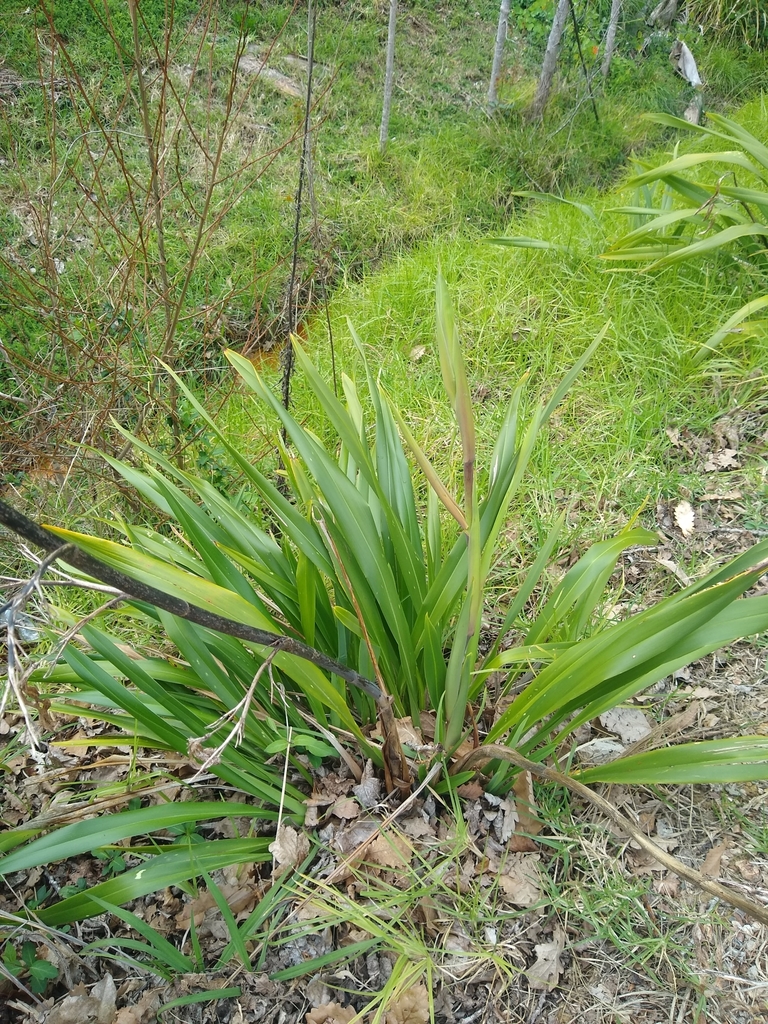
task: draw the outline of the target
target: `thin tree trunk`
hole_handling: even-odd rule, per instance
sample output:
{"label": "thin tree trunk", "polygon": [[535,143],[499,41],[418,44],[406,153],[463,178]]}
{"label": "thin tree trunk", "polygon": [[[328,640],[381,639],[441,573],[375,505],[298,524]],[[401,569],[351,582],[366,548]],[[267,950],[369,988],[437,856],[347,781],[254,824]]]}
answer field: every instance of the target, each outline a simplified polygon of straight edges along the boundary
{"label": "thin tree trunk", "polygon": [[497,84],[500,71],[507,32],[511,0],[501,0],[499,17],[488,96],[488,105],[492,108],[497,102]]}
{"label": "thin tree trunk", "polygon": [[542,65],[541,75],[532,107],[532,115],[541,119],[548,101],[556,68],[562,38],[570,7],[570,0],[559,0],[549,37]]}
{"label": "thin tree trunk", "polygon": [[608,77],[614,52],[619,19],[621,14],[622,0],[612,0],[612,3],[605,43],[605,50],[601,68],[601,72],[604,79]]}
{"label": "thin tree trunk", "polygon": [[393,82],[396,23],[398,0],[390,0],[389,22],[388,31],[384,93],[382,116],[379,139],[379,151],[383,154],[387,146]]}

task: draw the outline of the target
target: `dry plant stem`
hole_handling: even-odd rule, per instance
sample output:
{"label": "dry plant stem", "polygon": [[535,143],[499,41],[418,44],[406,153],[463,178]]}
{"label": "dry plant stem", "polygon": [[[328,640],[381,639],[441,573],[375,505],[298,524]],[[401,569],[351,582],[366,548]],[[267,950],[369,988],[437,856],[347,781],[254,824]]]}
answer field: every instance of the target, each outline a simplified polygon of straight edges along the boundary
{"label": "dry plant stem", "polygon": [[192,757],[198,757],[202,752],[203,744],[209,739],[224,725],[236,718],[235,724],[225,738],[205,759],[189,782],[196,782],[212,765],[220,763],[222,754],[233,740],[237,745],[241,743],[244,735],[245,724],[255,690],[264,672],[270,670],[272,662],[280,647],[276,645],[256,672],[245,696],[232,708],[217,719],[203,736],[188,739],[188,751]]}
{"label": "dry plant stem", "polygon": [[391,793],[396,789],[400,792],[401,798],[406,796],[411,788],[408,764],[400,742],[396,723],[392,709],[392,700],[387,691],[365,621],[350,580],[334,542],[322,518],[318,516],[318,523],[325,538],[334,553],[339,571],[343,578],[361,630],[381,694],[376,700],[383,737],[382,753],[383,757],[387,792]]}
{"label": "dry plant stem", "polygon": [[705,876],[697,870],[686,865],[660,848],[610,802],[573,778],[526,758],[515,750],[498,744],[487,744],[471,752],[457,761],[449,770],[452,775],[472,767],[480,761],[498,759],[506,761],[542,779],[562,786],[591,803],[595,806],[661,864],[682,878],[732,906],[742,910],[763,923],[768,924],[768,908],[746,897],[739,895]]}
{"label": "dry plant stem", "polygon": [[[375,700],[382,698],[382,692],[377,685],[350,668],[292,637],[277,634],[226,618],[169,595],[155,588],[139,582],[92,557],[73,545],[67,545],[66,560],[68,564],[126,594],[128,598],[145,602],[206,628],[266,647],[277,647],[282,651],[302,658],[360,688]],[[59,552],[62,540],[0,499],[0,523],[32,543],[52,553]]]}
{"label": "dry plant stem", "polygon": [[52,563],[68,552],[71,546],[65,544],[58,546],[40,562],[33,574],[13,599],[5,604],[0,610],[6,612],[7,636],[7,681],[0,702],[0,718],[4,711],[9,694],[12,690],[24,719],[27,734],[33,747],[37,749],[43,749],[39,735],[30,715],[24,696],[24,681],[18,672],[16,628],[16,618],[22,611],[29,597],[39,586],[40,580]]}
{"label": "dry plant stem", "polygon": [[139,33],[137,0],[128,0],[128,5],[133,34],[134,59],[139,91],[141,115],[150,168],[150,187],[152,195],[157,238],[160,274],[163,292],[162,297],[166,326],[166,337],[163,351],[164,357],[168,358],[173,324],[173,314],[167,268],[162,198],[160,188],[158,155],[150,121],[150,112],[145,78],[142,66]]}
{"label": "dry plant stem", "polygon": [[[307,85],[303,123],[302,144],[299,161],[299,176],[296,197],[291,269],[286,300],[286,321],[287,335],[283,355],[282,401],[285,409],[289,408],[290,400],[291,380],[294,368],[294,353],[292,337],[295,332],[297,318],[295,304],[296,275],[297,275],[303,193],[308,166],[308,155],[310,155],[310,130],[312,103],[312,86],[314,63],[314,49],[316,10],[312,0],[308,1],[308,22]],[[282,433],[284,444],[287,440],[287,432],[284,426]]]}
{"label": "dry plant stem", "polygon": [[581,43],[580,33],[576,16],[574,4],[574,0],[570,0],[570,12],[576,40],[580,63],[581,65],[589,98],[590,99],[596,123],[599,125],[600,121],[595,99],[593,94],[589,75],[584,58]]}

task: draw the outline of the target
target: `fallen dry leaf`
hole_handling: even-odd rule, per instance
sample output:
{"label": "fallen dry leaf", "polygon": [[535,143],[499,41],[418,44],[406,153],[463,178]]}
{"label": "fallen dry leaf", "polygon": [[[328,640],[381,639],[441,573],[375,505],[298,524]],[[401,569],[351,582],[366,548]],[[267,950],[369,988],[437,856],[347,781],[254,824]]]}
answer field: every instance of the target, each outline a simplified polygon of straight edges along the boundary
{"label": "fallen dry leaf", "polygon": [[116,1012],[116,987],[111,975],[107,974],[88,992],[82,983],[74,987],[72,992],[50,1010],[46,1017],[46,1024],[113,1024]]}
{"label": "fallen dry leaf", "polygon": [[689,537],[694,531],[694,522],[695,518],[693,508],[688,500],[683,500],[676,505],[674,509],[674,518],[677,525],[685,538]]}
{"label": "fallen dry leaf", "polygon": [[607,731],[618,735],[623,745],[629,745],[642,739],[651,732],[651,726],[643,713],[639,708],[627,707],[617,707],[609,710],[599,716],[600,723]]}
{"label": "fallen dry leaf", "polygon": [[305,1018],[306,1024],[349,1024],[357,1014],[353,1007],[343,1007],[339,1004],[335,1002],[331,1002],[319,1006],[308,1012]]}
{"label": "fallen dry leaf", "polygon": [[409,865],[414,851],[405,837],[391,829],[375,838],[370,845],[364,855],[364,859],[369,862],[386,868],[401,869]]}
{"label": "fallen dry leaf", "polygon": [[539,868],[540,858],[539,854],[515,854],[508,858],[505,864],[503,873],[499,875],[499,886],[505,899],[516,906],[527,907],[532,905],[539,901],[541,896]]}
{"label": "fallen dry leaf", "polygon": [[299,865],[309,854],[309,842],[307,836],[299,832],[290,826],[280,825],[275,839],[268,847],[269,851],[273,854],[277,867],[273,873],[276,877],[288,870]]}
{"label": "fallen dry leaf", "polygon": [[360,805],[355,799],[348,797],[344,797],[337,800],[331,809],[333,814],[342,819],[352,819],[358,817],[360,813]]}
{"label": "fallen dry leaf", "polygon": [[587,765],[596,765],[609,763],[624,754],[626,748],[618,741],[605,737],[601,737],[583,744],[576,749],[576,753],[580,762]]}
{"label": "fallen dry leaf", "polygon": [[709,455],[705,462],[703,467],[705,472],[716,472],[732,470],[742,468],[737,458],[738,453],[735,449],[726,448]]}
{"label": "fallen dry leaf", "polygon": [[430,1019],[428,991],[423,984],[419,983],[403,993],[389,1004],[385,1016],[385,1024],[425,1024]]}
{"label": "fallen dry leaf", "polygon": [[375,770],[372,760],[367,760],[362,778],[359,784],[353,787],[352,791],[363,808],[372,808],[380,801],[381,795],[381,784],[379,779],[375,775]]}
{"label": "fallen dry leaf", "polygon": [[526,770],[518,775],[513,786],[515,797],[518,820],[517,830],[531,835],[536,835],[540,833],[543,827],[543,822],[538,818],[531,774]]}
{"label": "fallen dry leaf", "polygon": [[719,877],[722,857],[728,847],[728,843],[724,841],[711,848],[707,854],[700,870],[702,874],[712,877]]}
{"label": "fallen dry leaf", "polygon": [[562,968],[560,961],[560,956],[564,947],[565,934],[560,927],[556,927],[553,936],[553,941],[534,945],[534,950],[537,960],[526,972],[529,984],[533,989],[551,991],[557,984]]}

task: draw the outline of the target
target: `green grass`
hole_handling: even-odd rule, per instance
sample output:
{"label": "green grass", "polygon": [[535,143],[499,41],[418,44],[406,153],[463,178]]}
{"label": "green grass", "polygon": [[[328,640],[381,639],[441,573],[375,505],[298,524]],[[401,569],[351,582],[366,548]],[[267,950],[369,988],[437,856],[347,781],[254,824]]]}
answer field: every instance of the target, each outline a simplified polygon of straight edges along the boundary
{"label": "green grass", "polygon": [[[741,341],[738,334],[731,336],[716,358],[690,369],[690,356],[745,299],[756,284],[723,261],[700,262],[656,273],[617,271],[597,258],[611,239],[627,230],[626,218],[609,214],[604,231],[576,209],[542,201],[509,225],[506,234],[541,237],[562,248],[545,251],[496,247],[477,237],[438,238],[395,260],[363,282],[338,291],[330,308],[337,363],[353,374],[357,363],[345,323],[348,316],[369,348],[369,358],[437,463],[458,470],[456,442],[447,407],[441,395],[439,366],[434,345],[434,277],[439,264],[450,285],[478,410],[480,444],[487,454],[495,438],[506,398],[523,373],[530,373],[533,393],[546,393],[608,319],[610,333],[534,453],[532,481],[518,510],[530,527],[539,518],[551,519],[564,502],[574,504],[570,522],[591,535],[631,515],[646,501],[653,509],[657,498],[680,499],[683,487],[700,499],[709,479],[691,459],[687,466],[674,457],[665,429],[676,427],[704,435],[725,412],[758,407],[768,346],[765,335]],[[741,111],[742,122],[762,138],[767,133],[768,113],[760,100]],[[330,373],[327,336],[322,318],[316,319],[309,333],[314,353]],[[598,212],[632,199],[620,190],[600,196],[592,191],[583,196]],[[753,459],[754,515],[761,522],[766,491],[759,481],[759,465]],[[303,384],[296,378],[293,401],[310,418],[314,411],[302,406]],[[233,426],[240,431],[245,413],[236,401],[230,408]],[[415,360],[410,353],[425,345],[425,355]]]}

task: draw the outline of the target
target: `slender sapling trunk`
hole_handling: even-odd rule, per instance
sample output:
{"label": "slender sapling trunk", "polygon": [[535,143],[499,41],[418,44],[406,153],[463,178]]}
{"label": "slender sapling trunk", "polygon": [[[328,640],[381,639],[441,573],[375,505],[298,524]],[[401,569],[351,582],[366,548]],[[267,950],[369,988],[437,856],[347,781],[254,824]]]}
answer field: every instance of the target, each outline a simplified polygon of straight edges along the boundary
{"label": "slender sapling trunk", "polygon": [[380,153],[384,153],[387,145],[393,83],[396,23],[398,0],[390,0],[385,79],[382,118],[380,127],[379,144]]}
{"label": "slender sapling trunk", "polygon": [[619,19],[621,14],[622,4],[622,0],[612,0],[612,3],[605,43],[605,50],[601,67],[601,72],[604,80],[608,77],[614,52]]}
{"label": "slender sapling trunk", "polygon": [[498,103],[497,90],[498,77],[500,73],[504,47],[507,32],[511,0],[501,0],[500,11],[495,44],[492,68],[488,94],[488,105],[490,109]]}
{"label": "slender sapling trunk", "polygon": [[550,94],[565,25],[569,14],[570,0],[558,0],[558,4],[553,21],[542,65],[541,75],[532,107],[533,117],[542,118]]}

